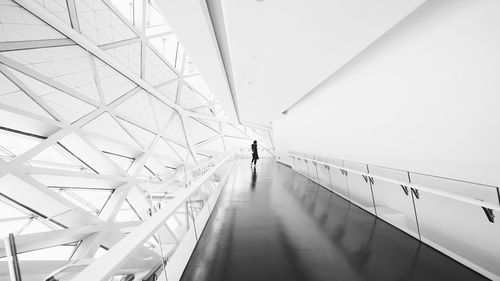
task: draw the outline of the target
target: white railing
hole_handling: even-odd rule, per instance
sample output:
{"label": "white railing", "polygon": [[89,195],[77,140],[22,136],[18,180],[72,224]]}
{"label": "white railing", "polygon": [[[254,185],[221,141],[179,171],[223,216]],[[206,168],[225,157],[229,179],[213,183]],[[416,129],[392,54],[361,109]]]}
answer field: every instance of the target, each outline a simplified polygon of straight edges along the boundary
{"label": "white railing", "polygon": [[127,262],[133,258],[134,252],[144,245],[153,249],[161,256],[162,261],[158,267],[152,268],[150,272],[141,277],[142,278],[152,274],[157,275],[151,279],[158,280],[179,280],[183,271],[207,221],[228,178],[234,162],[229,162],[234,156],[234,152],[214,164],[210,169],[206,170],[187,187],[181,191],[160,208],[156,208],[149,219],[136,228],[101,257],[95,260],[70,280],[77,281],[89,280],[98,281],[104,281],[118,275],[134,274],[123,269]]}
{"label": "white railing", "polygon": [[493,280],[500,280],[500,222],[494,218],[500,211],[500,193],[498,187],[443,178],[361,163],[293,152],[288,154],[293,169],[367,211],[453,258],[474,270]]}

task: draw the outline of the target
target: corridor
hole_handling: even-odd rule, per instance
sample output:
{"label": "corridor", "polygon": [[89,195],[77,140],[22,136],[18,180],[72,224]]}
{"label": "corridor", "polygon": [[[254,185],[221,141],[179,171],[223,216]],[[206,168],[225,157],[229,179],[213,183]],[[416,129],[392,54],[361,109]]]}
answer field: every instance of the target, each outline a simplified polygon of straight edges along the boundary
{"label": "corridor", "polygon": [[182,280],[191,281],[298,280],[423,280],[487,280],[478,274],[393,227],[293,171],[289,168],[270,159],[259,161],[255,170],[249,166],[249,160],[238,161],[213,213],[184,272]]}

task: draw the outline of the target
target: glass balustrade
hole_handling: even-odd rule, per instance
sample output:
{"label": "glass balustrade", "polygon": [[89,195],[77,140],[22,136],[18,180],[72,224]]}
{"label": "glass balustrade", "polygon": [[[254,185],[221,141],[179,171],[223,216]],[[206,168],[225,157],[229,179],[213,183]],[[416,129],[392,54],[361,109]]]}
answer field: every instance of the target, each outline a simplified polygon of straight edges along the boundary
{"label": "glass balustrade", "polygon": [[[498,187],[428,175],[320,156],[293,152],[292,156],[292,168],[296,171],[405,232],[437,249],[476,271],[492,279],[500,279],[500,221],[498,217],[500,208],[500,192]],[[492,208],[482,206],[482,202],[487,205]]]}

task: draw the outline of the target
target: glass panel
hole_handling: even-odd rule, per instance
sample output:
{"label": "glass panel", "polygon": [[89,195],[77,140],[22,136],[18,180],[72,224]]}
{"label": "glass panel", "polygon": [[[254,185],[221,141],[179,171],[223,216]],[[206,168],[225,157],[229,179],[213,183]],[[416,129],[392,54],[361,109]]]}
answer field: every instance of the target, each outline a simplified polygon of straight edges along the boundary
{"label": "glass panel", "polygon": [[[340,195],[348,200],[349,200],[350,196],[349,191],[349,187],[345,175],[341,172],[342,171],[338,168],[331,167],[329,172],[332,184],[333,191]],[[329,158],[327,162],[332,164],[338,167],[343,167],[343,161]]]}
{"label": "glass panel", "polygon": [[[319,183],[319,178],[318,165],[320,165],[316,162],[312,162],[312,166],[311,175],[312,179],[316,182]],[[311,157],[315,160],[318,158],[314,155]]]}
{"label": "glass panel", "polygon": [[22,261],[27,260],[33,261],[38,260],[68,260],[72,254],[75,248],[75,245],[61,245],[43,249],[31,251],[19,254],[18,255],[18,259]]}
{"label": "glass panel", "polygon": [[500,204],[500,195],[497,191],[497,187],[461,181],[438,177],[414,173],[410,173],[410,178],[412,183],[417,184],[428,187],[430,187],[460,195],[475,199],[478,199],[495,204]]}
{"label": "glass panel", "polygon": [[188,224],[186,217],[185,209],[186,208],[182,207],[178,209],[177,213],[167,220],[166,225],[173,233],[175,236],[182,239],[183,235],[186,233]]}
{"label": "glass panel", "polygon": [[[321,164],[318,164],[316,167],[317,169],[319,184],[330,190],[332,190],[332,188],[330,180],[329,170],[329,166]],[[326,158],[324,157],[316,156],[317,161],[326,162]]]}
{"label": "glass panel", "polygon": [[133,31],[102,1],[82,0],[75,2],[78,13],[78,18],[82,34],[98,45],[101,45],[124,40],[136,37]]}
{"label": "glass panel", "polygon": [[197,240],[199,239],[204,228],[207,222],[210,215],[209,211],[210,211],[207,205],[203,204],[203,208],[197,210],[193,209],[193,211],[197,212],[195,216],[195,219],[194,224],[196,232]]}
{"label": "glass panel", "polygon": [[10,0],[5,0],[0,2],[0,17],[2,20],[0,23],[0,41],[3,42],[26,41],[32,40],[55,39],[63,38],[64,36],[41,20],[18,5]]}
{"label": "glass panel", "polygon": [[302,159],[302,163],[300,164],[302,164],[301,168],[302,174],[306,177],[310,176],[309,175],[309,172],[308,161],[304,159]]}
{"label": "glass panel", "polygon": [[211,189],[213,190],[212,193],[213,194],[210,198],[208,202],[209,206],[213,209],[215,208],[215,205],[219,196],[222,191],[222,187],[211,182],[208,182],[207,185],[207,189]]}
{"label": "glass panel", "polygon": [[294,156],[292,159],[292,166],[294,170],[298,173],[300,173],[300,160],[299,158]]}
{"label": "glass panel", "polygon": [[133,23],[134,19],[134,9],[133,4],[134,6],[134,0],[111,0],[110,2],[114,5],[119,12],[130,22],[128,23]]}
{"label": "glass panel", "polygon": [[[141,43],[136,43],[114,48],[104,50],[106,53],[114,58],[122,65],[132,71],[136,75],[140,76],[141,72]],[[122,0],[115,0],[118,1],[124,1]]]}
{"label": "glass panel", "polygon": [[166,279],[165,278],[162,271],[158,276],[159,276],[157,280],[179,280],[182,274],[182,272],[194,249],[196,244],[196,237],[193,229],[191,228],[185,235],[166,265],[166,269],[168,278]]}
{"label": "glass panel", "polygon": [[[415,199],[415,203],[422,241],[453,257],[469,266],[494,279],[492,273],[499,277],[500,273],[499,260],[500,262],[500,226],[498,220],[494,223],[489,222],[484,210],[480,207],[448,198],[428,193],[423,191],[419,191],[419,199]],[[493,212],[498,216],[498,211]]]}
{"label": "glass panel", "polygon": [[0,158],[6,161],[9,161],[29,150],[37,145],[41,142],[41,139],[34,138],[32,137],[19,134],[3,130],[0,130]]}
{"label": "glass panel", "polygon": [[[352,162],[320,157],[314,159],[336,165],[328,170],[324,165],[314,165],[309,161],[297,158],[292,160],[292,165],[297,172],[302,173],[326,187],[331,186],[333,191],[368,211],[372,213],[413,236],[432,246],[462,263],[488,277],[496,280],[500,274],[500,267],[498,267],[500,242],[500,224],[491,222],[498,212],[423,191],[418,191],[411,188],[379,179],[373,179],[342,168],[373,174],[407,183],[412,183],[430,187],[495,204],[499,203],[500,198],[497,187],[450,179],[411,173],[404,171]],[[314,158],[308,154],[296,153],[307,158]]]}
{"label": "glass panel", "polygon": [[[366,181],[362,175],[355,173],[351,172],[347,172],[347,178],[349,186],[350,197],[351,201],[359,206],[372,213],[375,214],[372,193],[370,184]],[[355,170],[363,172],[367,172],[367,166],[364,164],[346,161],[344,161],[344,167]]]}
{"label": "glass panel", "polygon": [[305,176],[306,174],[307,176],[307,163],[301,158],[297,158],[296,161],[297,167],[297,171],[301,174]]}
{"label": "glass panel", "polygon": [[[310,160],[307,160],[307,176],[311,179],[316,181],[317,179],[317,175],[316,170],[315,163]],[[309,159],[314,159],[314,155],[311,155],[309,154],[305,156]]]}
{"label": "glass panel", "polygon": [[[31,49],[13,51],[2,53],[27,67],[72,89],[80,94],[85,98],[95,102],[99,102],[99,96],[89,56],[86,50],[78,46],[66,46],[62,47],[55,47]],[[55,89],[51,86],[45,84],[21,74],[17,76],[26,81],[27,85],[38,95],[42,98],[46,94],[51,93],[46,98],[49,103],[56,108],[59,103],[60,107],[55,109],[61,111],[65,109],[69,112],[74,112],[75,115],[80,114],[84,114],[94,109],[94,107],[71,96],[67,97],[60,89]],[[63,105],[58,101],[64,99]]]}
{"label": "glass panel", "polygon": [[[379,217],[417,238],[419,238],[412,198],[411,190],[400,185],[384,181],[378,179],[374,179],[372,185],[377,215]],[[404,182],[408,182],[408,173],[404,171],[372,166],[369,166],[370,175],[371,174],[377,175]]]}

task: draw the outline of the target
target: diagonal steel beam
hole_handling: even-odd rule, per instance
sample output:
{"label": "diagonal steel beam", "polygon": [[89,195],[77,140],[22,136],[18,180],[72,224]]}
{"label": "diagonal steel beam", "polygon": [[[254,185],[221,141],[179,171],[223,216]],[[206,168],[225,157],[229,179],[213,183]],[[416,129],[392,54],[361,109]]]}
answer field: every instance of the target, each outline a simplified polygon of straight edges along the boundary
{"label": "diagonal steel beam", "polygon": [[60,39],[55,39],[37,40],[6,42],[0,42],[0,52],[9,51],[23,50],[32,49],[64,46],[75,45],[73,41],[67,38],[62,38]]}

